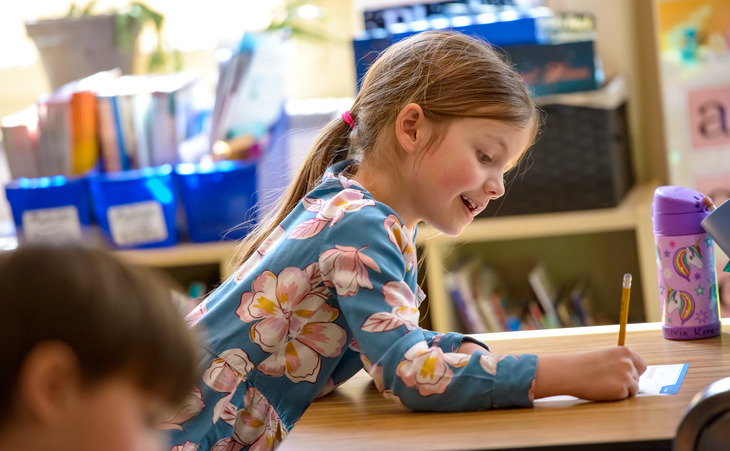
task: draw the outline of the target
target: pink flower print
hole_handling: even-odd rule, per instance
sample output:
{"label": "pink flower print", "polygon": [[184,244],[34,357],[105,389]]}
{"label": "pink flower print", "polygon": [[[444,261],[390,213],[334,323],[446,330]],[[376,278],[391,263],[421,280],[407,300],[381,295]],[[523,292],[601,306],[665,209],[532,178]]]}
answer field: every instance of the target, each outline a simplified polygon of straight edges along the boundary
{"label": "pink flower print", "polygon": [[171,429],[184,430],[180,425],[191,419],[201,411],[205,405],[201,390],[196,386],[187,397],[181,407],[159,426],[162,429]]}
{"label": "pink flower print", "polygon": [[343,328],[333,322],[339,315],[339,311],[326,304],[327,293],[324,287],[312,288],[312,278],[316,278],[318,273],[311,268],[303,270],[291,267],[281,271],[278,276],[267,270],[254,280],[251,292],[244,293],[236,313],[245,322],[257,321],[251,328],[251,340],[271,355],[258,365],[258,369],[267,375],[278,376],[284,375],[294,382],[303,381],[316,382],[321,366],[321,356],[332,357],[339,355],[346,341],[346,334]]}
{"label": "pink flower print", "polygon": [[485,353],[481,354],[479,360],[480,366],[489,374],[496,376],[497,367],[498,363],[508,356],[507,354],[493,354],[485,351]]}
{"label": "pink flower print", "polygon": [[274,449],[284,438],[286,431],[277,414],[266,398],[254,388],[250,387],[244,395],[244,407],[238,411],[233,429],[232,439],[237,443],[249,446],[251,450],[261,451]]}
{"label": "pink flower print", "polygon": [[452,353],[445,353],[438,347],[429,347],[424,340],[413,345],[405,354],[405,360],[398,365],[396,373],[408,387],[417,387],[419,395],[424,396],[444,393],[454,375],[451,367],[463,367],[468,363],[470,356],[466,354]]}
{"label": "pink flower print", "polygon": [[232,437],[228,437],[217,442],[211,449],[211,451],[238,451],[243,449],[244,445],[235,441]]}
{"label": "pink flower print", "polygon": [[373,288],[369,278],[367,268],[380,272],[380,268],[374,260],[362,252],[367,246],[357,249],[353,247],[335,245],[335,247],[327,250],[321,254],[319,260],[324,282],[327,286],[336,288],[337,294],[344,297],[356,295],[360,287]]}
{"label": "pink flower print", "polygon": [[197,451],[199,446],[189,441],[187,441],[182,445],[178,445],[171,448],[171,451]]}
{"label": "pink flower print", "polygon": [[285,232],[282,226],[279,224],[263,242],[259,247],[240,267],[235,273],[234,278],[235,282],[240,282],[252,269],[256,267],[263,257],[266,254],[272,250],[281,242]]}
{"label": "pink flower print", "polygon": [[399,220],[394,214],[390,214],[384,221],[384,226],[388,234],[390,241],[394,243],[401,252],[406,263],[406,271],[409,271],[415,267],[417,263],[415,247],[413,243],[412,234],[409,229],[401,225]]}
{"label": "pink flower print", "polygon": [[215,424],[220,419],[232,426],[233,426],[237,412],[237,406],[230,402],[232,398],[234,393],[232,392],[226,396],[222,398],[218,401],[214,407],[214,414],[212,419],[212,423]]}
{"label": "pink flower print", "polygon": [[230,393],[234,391],[237,386],[254,367],[245,351],[241,349],[231,349],[225,351],[217,358],[212,361],[210,367],[204,372],[203,377],[204,383],[216,391],[222,393]]}
{"label": "pink flower print", "polygon": [[364,194],[359,191],[351,189],[344,189],[331,199],[326,201],[319,199],[306,198],[302,201],[305,208],[309,211],[317,211],[316,216],[299,224],[290,234],[290,238],[297,239],[304,239],[312,237],[316,235],[327,225],[332,226],[338,222],[343,217],[345,213],[357,211],[367,206],[375,206],[375,201],[368,199],[364,199]]}
{"label": "pink flower print", "polygon": [[350,349],[358,353],[361,353],[361,349],[359,344],[355,338],[353,337],[350,342],[348,346]]}
{"label": "pink flower print", "polygon": [[349,188],[355,186],[361,187],[361,185],[354,180],[348,178],[342,173],[336,174],[330,172],[325,173],[325,178],[331,179],[333,180],[337,179],[340,183],[343,188]]}
{"label": "pink flower print", "polygon": [[383,392],[384,385],[383,380],[383,373],[382,366],[376,364],[372,364],[366,356],[361,354],[360,358],[364,368],[372,378],[375,385],[379,392]]}
{"label": "pink flower print", "polygon": [[405,326],[408,331],[418,328],[419,315],[419,311],[416,305],[415,295],[404,281],[392,281],[385,284],[382,289],[386,302],[394,308],[389,312],[378,312],[369,316],[361,326],[361,330],[371,332],[383,332],[395,329],[401,326]]}
{"label": "pink flower print", "polygon": [[329,377],[326,381],[324,386],[323,387],[317,395],[315,399],[318,399],[327,395],[334,391],[337,387],[332,378],[333,377]]}
{"label": "pink flower print", "polygon": [[186,315],[185,321],[189,328],[192,328],[200,321],[207,311],[207,305],[205,301],[203,301]]}

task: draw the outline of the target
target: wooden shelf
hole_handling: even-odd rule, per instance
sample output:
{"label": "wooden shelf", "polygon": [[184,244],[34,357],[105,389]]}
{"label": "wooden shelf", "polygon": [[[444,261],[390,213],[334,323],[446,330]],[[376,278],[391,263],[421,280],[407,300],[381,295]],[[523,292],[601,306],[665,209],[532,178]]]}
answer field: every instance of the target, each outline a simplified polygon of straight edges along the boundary
{"label": "wooden shelf", "polygon": [[475,219],[459,236],[453,237],[447,236],[427,225],[419,226],[418,235],[419,244],[424,244],[425,241],[436,240],[454,243],[461,243],[473,241],[501,240],[586,233],[594,233],[636,229],[638,218],[638,210],[646,206],[647,198],[650,204],[655,184],[647,184],[634,187],[617,207],[612,208],[563,212]]}
{"label": "wooden shelf", "polygon": [[234,241],[226,241],[224,242],[194,243],[183,243],[169,247],[116,251],[125,259],[136,264],[160,267],[168,267],[189,266],[205,264],[218,264],[222,278],[226,278],[233,272],[235,267],[233,260],[238,243]]}
{"label": "wooden shelf", "polygon": [[427,225],[419,226],[417,244],[424,249],[426,261],[426,279],[428,287],[432,328],[440,332],[452,331],[457,323],[454,310],[444,284],[445,261],[454,244],[510,240],[621,231],[633,231],[636,237],[639,266],[644,283],[641,288],[644,301],[645,321],[660,321],[659,312],[656,307],[659,301],[656,285],[656,269],[651,221],[651,206],[654,190],[659,184],[652,182],[635,186],[615,208],[489,218],[479,218],[469,225],[460,236],[452,237],[441,233]]}

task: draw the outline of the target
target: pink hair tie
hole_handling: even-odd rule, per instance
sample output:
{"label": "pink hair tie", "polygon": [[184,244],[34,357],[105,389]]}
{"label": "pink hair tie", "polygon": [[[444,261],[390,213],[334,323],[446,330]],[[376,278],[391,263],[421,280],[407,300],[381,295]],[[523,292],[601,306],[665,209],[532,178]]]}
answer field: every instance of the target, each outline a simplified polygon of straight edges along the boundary
{"label": "pink hair tie", "polygon": [[355,122],[348,109],[344,114],[343,112],[342,116],[343,120],[349,125],[350,129],[353,129],[355,126]]}

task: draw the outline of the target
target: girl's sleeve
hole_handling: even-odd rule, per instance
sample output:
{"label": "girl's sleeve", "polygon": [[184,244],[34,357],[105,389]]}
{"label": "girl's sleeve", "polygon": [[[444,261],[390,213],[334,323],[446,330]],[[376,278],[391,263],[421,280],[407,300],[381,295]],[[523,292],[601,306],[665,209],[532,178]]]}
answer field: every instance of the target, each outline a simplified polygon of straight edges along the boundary
{"label": "girl's sleeve", "polygon": [[[487,348],[472,355],[456,353],[463,340],[477,341],[458,333],[439,334],[418,327],[419,311],[415,293],[415,252],[404,238],[408,232],[389,216],[361,214],[347,215],[327,233],[330,245],[320,256],[320,264],[325,282],[337,294],[338,308],[352,332],[365,367],[371,375],[380,391],[411,409],[424,411],[445,410],[454,411],[516,406],[531,406],[537,357],[533,355],[500,355],[489,352]],[[353,229],[360,233],[344,233]]]}

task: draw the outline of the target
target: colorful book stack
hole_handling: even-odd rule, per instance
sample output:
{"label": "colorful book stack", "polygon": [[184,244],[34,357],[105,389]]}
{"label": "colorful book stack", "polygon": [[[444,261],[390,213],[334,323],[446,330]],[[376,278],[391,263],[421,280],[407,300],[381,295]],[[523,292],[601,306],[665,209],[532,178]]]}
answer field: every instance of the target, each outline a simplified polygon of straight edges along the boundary
{"label": "colorful book stack", "polygon": [[527,273],[524,282],[529,288],[530,295],[523,298],[512,297],[505,278],[497,268],[489,264],[485,264],[477,258],[467,258],[450,271],[443,274],[447,293],[451,300],[461,327],[456,327],[467,333],[478,333],[594,325],[594,320],[592,316],[586,283],[582,281],[562,287],[557,287],[542,264],[538,264]]}
{"label": "colorful book stack", "polygon": [[185,73],[143,76],[122,76],[115,70],[100,73],[68,84],[42,97],[28,109],[1,119],[4,146],[12,179],[5,187],[20,242],[84,240],[93,241],[103,240],[109,247],[122,249],[170,246],[176,244],[180,235],[193,241],[213,241],[229,238],[239,238],[251,228],[257,208],[257,162],[223,162],[189,165],[180,150],[192,135],[204,135],[199,117],[204,114],[202,85],[194,75]]}
{"label": "colorful book stack", "polygon": [[182,142],[193,134],[192,125],[198,112],[196,93],[198,77],[187,73],[147,76],[120,76],[119,71],[113,70],[98,73],[82,80],[75,81],[39,98],[36,104],[18,113],[2,118],[1,122],[4,146],[12,177],[72,176],[84,174],[94,169],[106,172],[125,170],[180,162],[179,148]]}

